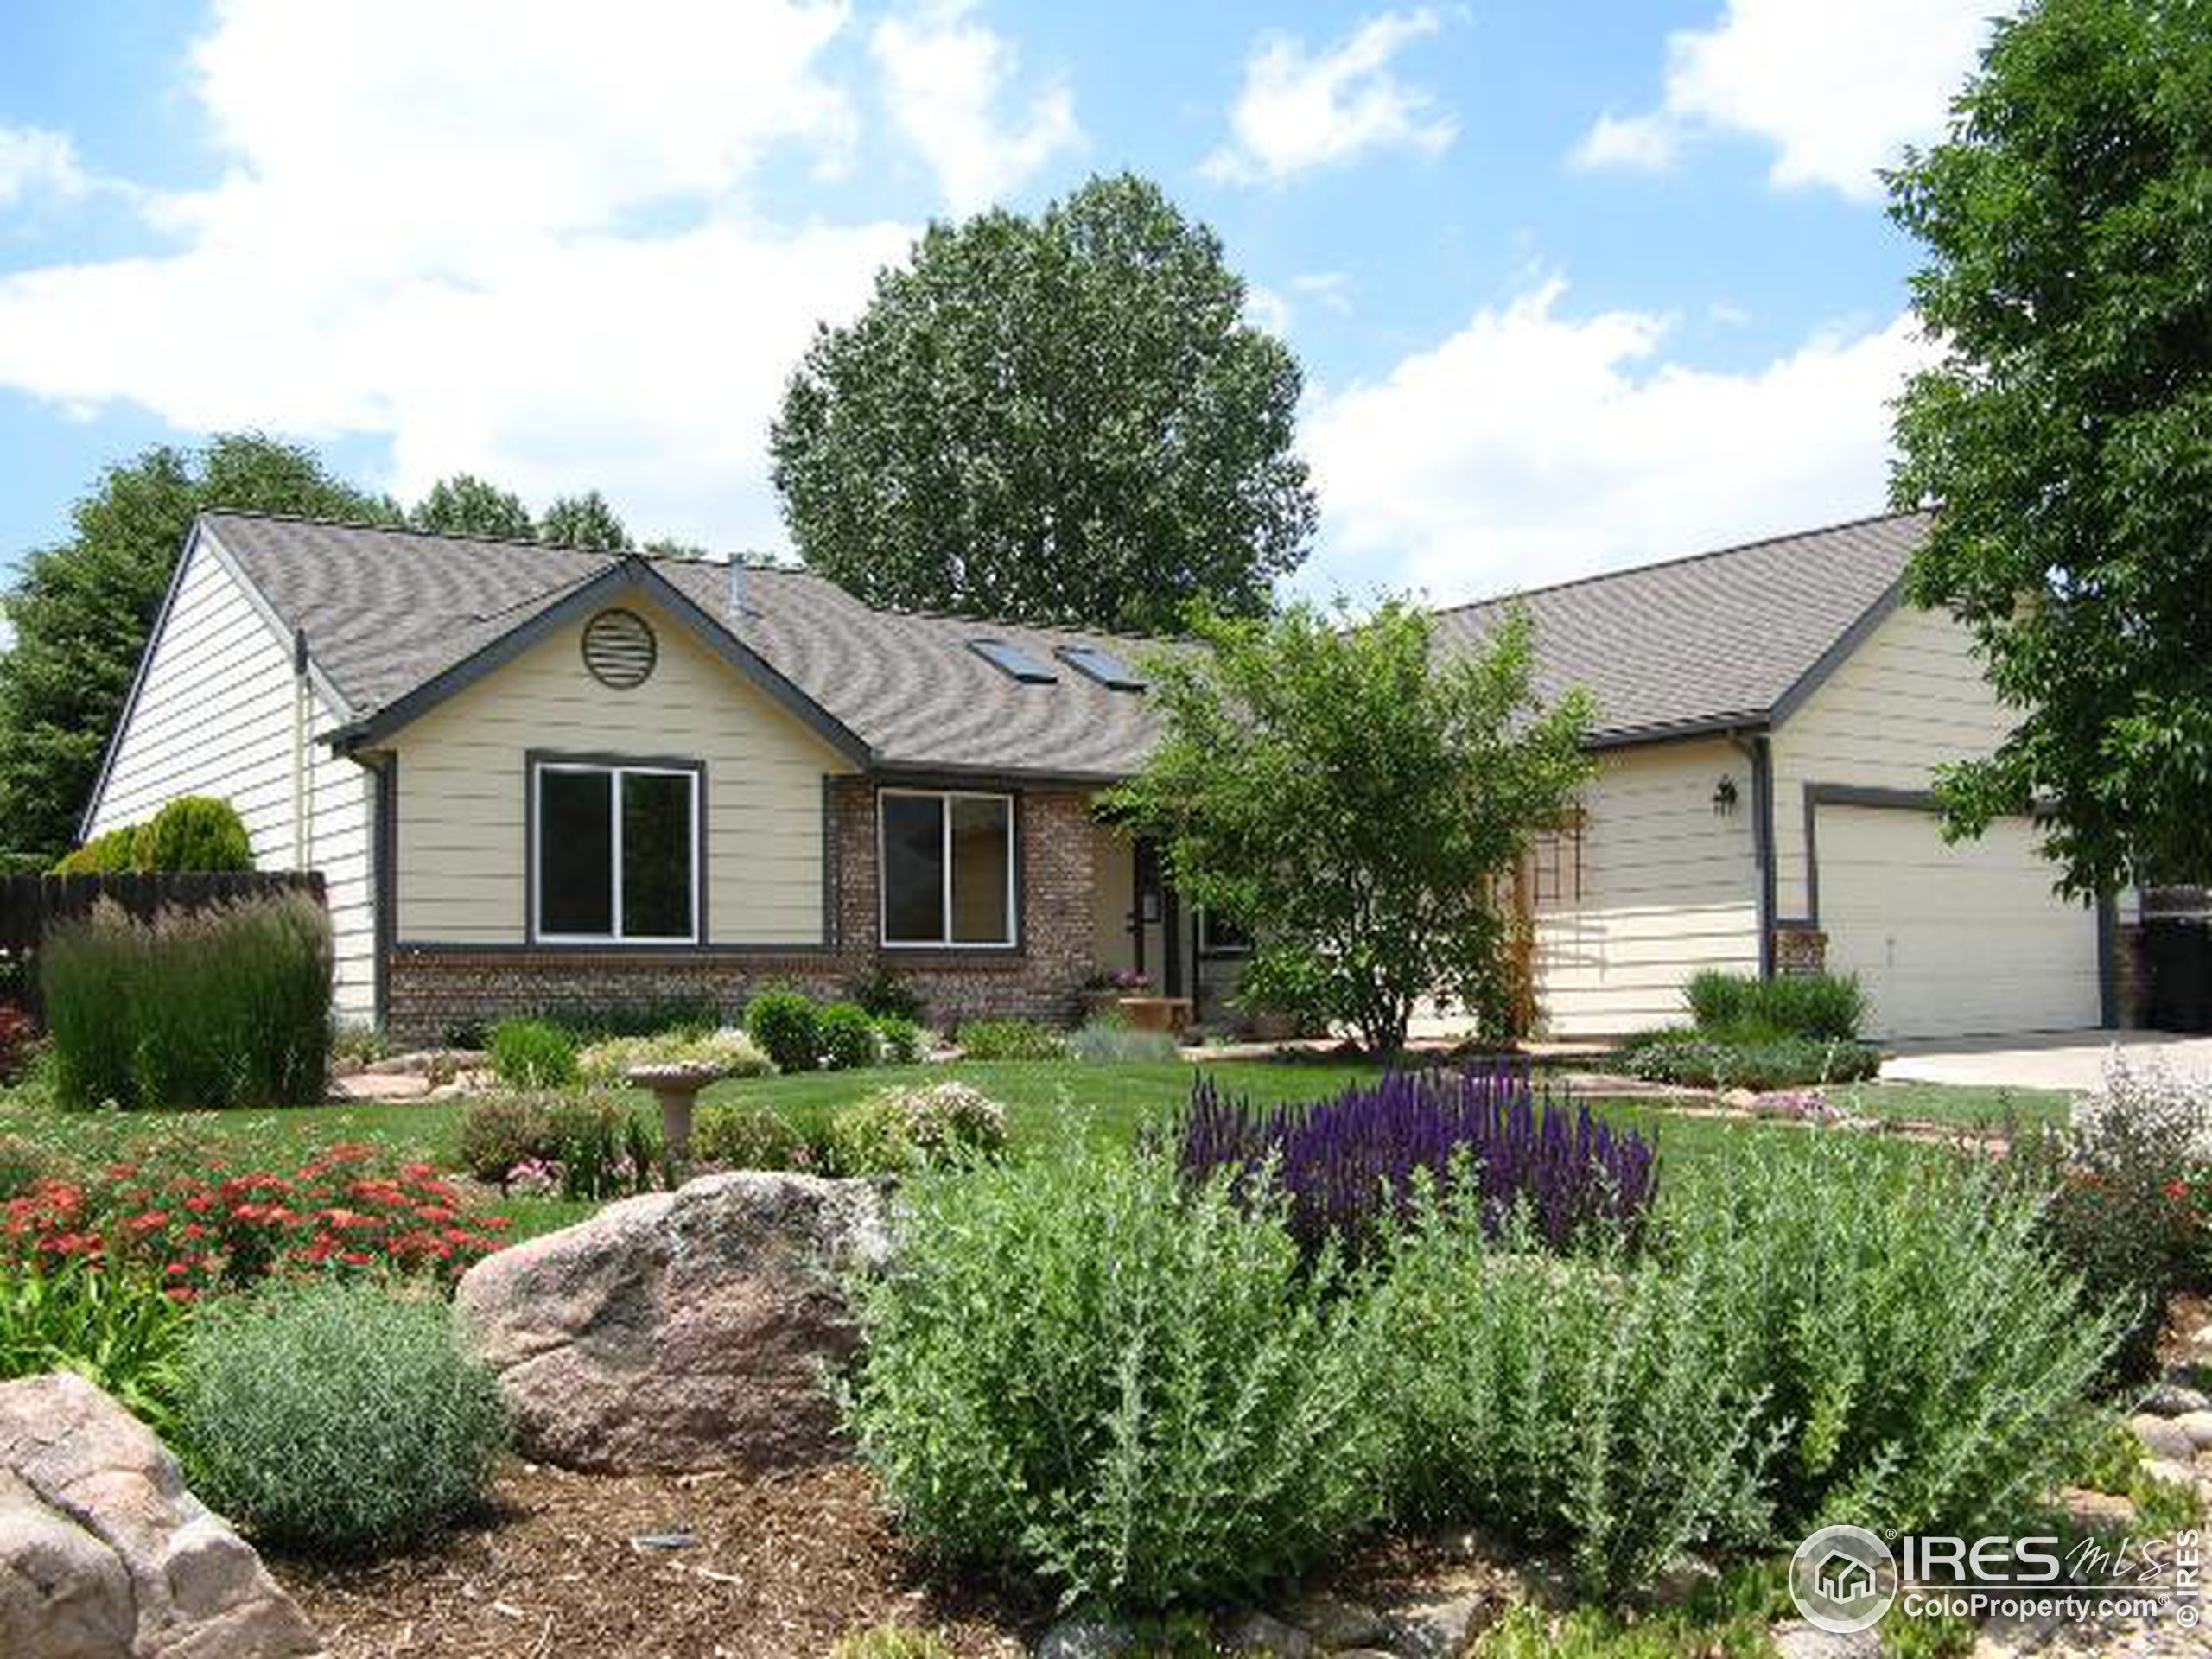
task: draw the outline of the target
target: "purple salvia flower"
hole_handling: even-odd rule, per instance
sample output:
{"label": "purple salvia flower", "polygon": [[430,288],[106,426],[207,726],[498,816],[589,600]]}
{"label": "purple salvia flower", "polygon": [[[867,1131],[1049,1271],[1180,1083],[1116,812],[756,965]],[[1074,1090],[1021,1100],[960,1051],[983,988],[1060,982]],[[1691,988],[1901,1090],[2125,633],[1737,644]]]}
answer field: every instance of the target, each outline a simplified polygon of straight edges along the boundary
{"label": "purple salvia flower", "polygon": [[1605,1124],[1581,1103],[1570,1113],[1567,1099],[1503,1061],[1484,1070],[1395,1071],[1322,1101],[1262,1109],[1223,1094],[1210,1075],[1198,1078],[1182,1124],[1180,1165],[1187,1179],[1203,1180],[1226,1168],[1234,1191],[1246,1193],[1270,1164],[1300,1245],[1313,1253],[1332,1234],[1355,1252],[1372,1238],[1381,1221],[1407,1215],[1417,1192],[1416,1172],[1427,1171],[1440,1196],[1472,1181],[1484,1224],[1494,1233],[1520,1204],[1549,1246],[1567,1250],[1600,1223],[1618,1226],[1633,1240],[1656,1192],[1653,1147],[1642,1135]]}

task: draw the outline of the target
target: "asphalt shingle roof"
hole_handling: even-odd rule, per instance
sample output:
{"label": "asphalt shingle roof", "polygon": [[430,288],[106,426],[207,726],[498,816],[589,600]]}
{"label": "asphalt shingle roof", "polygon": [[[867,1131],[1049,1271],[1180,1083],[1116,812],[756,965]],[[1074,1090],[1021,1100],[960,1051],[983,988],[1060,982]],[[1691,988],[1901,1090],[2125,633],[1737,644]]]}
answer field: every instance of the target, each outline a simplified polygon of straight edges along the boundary
{"label": "asphalt shingle roof", "polygon": [[[1102,633],[871,609],[829,579],[805,571],[751,565],[744,569],[744,616],[732,613],[730,566],[720,561],[658,557],[644,561],[863,741],[884,767],[1000,771],[1083,779],[1123,776],[1138,767],[1156,737],[1157,721],[1146,697],[1105,688],[1053,657],[1058,646],[1095,645],[1128,659],[1145,644]],[[623,555],[219,512],[205,522],[287,626],[305,629],[311,657],[359,718],[374,712],[483,649],[548,604],[623,562]],[[1053,684],[1018,684],[967,647],[981,637],[1020,645],[1058,672]]]}
{"label": "asphalt shingle roof", "polygon": [[[645,562],[868,746],[883,767],[992,771],[1071,778],[1108,778],[1135,770],[1158,735],[1147,698],[1104,688],[1053,657],[1061,645],[1097,645],[1127,658],[1143,643],[1102,634],[870,608],[826,578],[802,570],[747,566],[741,617],[731,610],[730,566],[717,561],[655,557]],[[1584,684],[1599,701],[1599,736],[1615,741],[1687,727],[1762,719],[1894,585],[1926,527],[1921,514],[1878,518],[1532,591],[1519,597],[1537,624],[1538,688],[1548,698]],[[285,626],[305,629],[313,660],[359,718],[371,715],[486,647],[537,613],[621,563],[625,555],[240,513],[213,512],[204,520]],[[1057,668],[1054,684],[1018,684],[967,648],[977,638],[1004,639]],[[1446,649],[1478,643],[1513,601],[1500,599],[1439,613],[1439,644]]]}
{"label": "asphalt shingle roof", "polygon": [[1614,741],[1681,728],[1756,722],[1766,717],[1840,640],[1891,590],[1927,531],[1926,513],[1882,516],[1601,575],[1446,610],[1436,618],[1440,648],[1466,647],[1484,639],[1515,602],[1525,607],[1535,627],[1536,690],[1548,702],[1576,684],[1589,689],[1599,705],[1594,735]]}

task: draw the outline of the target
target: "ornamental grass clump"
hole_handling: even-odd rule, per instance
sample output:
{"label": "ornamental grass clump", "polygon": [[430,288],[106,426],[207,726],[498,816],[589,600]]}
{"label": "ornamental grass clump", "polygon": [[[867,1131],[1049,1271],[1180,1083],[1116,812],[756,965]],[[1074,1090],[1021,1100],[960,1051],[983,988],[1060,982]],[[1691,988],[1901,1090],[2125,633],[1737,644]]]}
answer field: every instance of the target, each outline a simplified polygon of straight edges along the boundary
{"label": "ornamental grass clump", "polygon": [[555,1090],[576,1082],[579,1076],[578,1046],[570,1032],[550,1021],[528,1018],[512,1018],[499,1021],[490,1035],[489,1060],[496,1077],[509,1089],[532,1090]]}
{"label": "ornamental grass clump", "polygon": [[1280,1189],[1287,1195],[1291,1229],[1310,1256],[1332,1236],[1355,1255],[1370,1248],[1387,1224],[1408,1218],[1422,1175],[1447,1194],[1466,1186],[1481,1195],[1476,1210],[1485,1229],[1495,1232],[1517,1207],[1528,1210],[1535,1236],[1555,1251],[1574,1248],[1597,1228],[1633,1244],[1657,1190],[1654,1150],[1640,1135],[1605,1124],[1584,1103],[1574,1110],[1523,1074],[1503,1069],[1395,1072],[1319,1102],[1260,1107],[1222,1093],[1211,1076],[1197,1081],[1181,1126],[1180,1166],[1193,1183],[1230,1170],[1236,1193]]}
{"label": "ornamental grass clump", "polygon": [[205,1311],[192,1327],[182,1433],[193,1490],[218,1511],[239,1522],[263,1545],[320,1556],[365,1554],[414,1543],[480,1504],[509,1429],[493,1376],[462,1351],[449,1305],[436,1299],[397,1298],[374,1286],[314,1281],[279,1286]]}
{"label": "ornamental grass clump", "polygon": [[303,894],[289,893],[189,912],[165,912],[144,924],[104,900],[89,917],[55,926],[42,945],[40,962],[57,1099],[67,1107],[87,1107],[111,1100],[123,1108],[278,1106],[318,1101],[325,1084],[329,1053],[332,949],[329,923],[321,906]]}
{"label": "ornamental grass clump", "polygon": [[1332,1260],[1310,1268],[1274,1205],[1233,1199],[1225,1177],[1188,1187],[1168,1159],[1070,1151],[1065,1155],[916,1181],[895,1269],[854,1290],[865,1357],[845,1395],[848,1421],[907,1535],[946,1560],[1037,1580],[1061,1602],[1141,1610],[1250,1592],[1305,1567],[1374,1516],[1382,1428],[1366,1396],[1370,1365]]}

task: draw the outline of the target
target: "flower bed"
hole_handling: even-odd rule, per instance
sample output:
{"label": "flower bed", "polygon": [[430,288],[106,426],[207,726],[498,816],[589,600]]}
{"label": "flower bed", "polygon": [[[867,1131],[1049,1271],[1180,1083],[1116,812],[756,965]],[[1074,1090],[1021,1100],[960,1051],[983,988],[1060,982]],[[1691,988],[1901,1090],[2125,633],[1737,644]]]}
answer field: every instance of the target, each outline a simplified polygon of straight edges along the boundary
{"label": "flower bed", "polygon": [[1501,1071],[1399,1072],[1319,1102],[1259,1109],[1221,1094],[1210,1077],[1197,1082],[1183,1125],[1180,1160],[1186,1178],[1200,1183],[1218,1171],[1235,1170],[1235,1189],[1243,1194],[1268,1183],[1287,1198],[1291,1229],[1310,1256],[1331,1236],[1357,1253],[1383,1227],[1407,1220],[1422,1195],[1449,1196],[1463,1181],[1473,1185],[1484,1225],[1496,1234],[1517,1207],[1527,1206],[1538,1231],[1553,1249],[1567,1249],[1597,1229],[1632,1241],[1657,1190],[1653,1147],[1642,1136],[1599,1122],[1586,1103],[1574,1113],[1521,1072]]}
{"label": "flower bed", "polygon": [[1690,1031],[1650,1033],[1624,1047],[1625,1070],[1643,1080],[1699,1088],[1765,1090],[1865,1080],[1879,1074],[1881,1052],[1868,1044],[1842,1039],[1822,1040],[1795,1036],[1739,1037]]}
{"label": "flower bed", "polygon": [[[1291,1197],[1260,1185],[1238,1195],[1241,1160],[1192,1181],[1158,1151],[1039,1161],[917,1184],[898,1271],[862,1288],[863,1363],[847,1402],[860,1446],[912,1536],[944,1558],[1039,1585],[1067,1605],[1154,1608],[1235,1598],[1328,1556],[1370,1525],[1478,1524],[1567,1563],[1586,1592],[1620,1597],[1687,1550],[1770,1553],[1827,1516],[1894,1532],[1970,1529],[2015,1516],[2063,1478],[2094,1431],[2093,1394],[2120,1323],[2052,1259],[2041,1237],[2044,1194],[2015,1190],[1983,1163],[1853,1138],[1745,1130],[1730,1152],[1700,1166],[1632,1255],[1617,1220],[1571,1257],[1556,1253],[1533,1205],[1517,1205],[1503,1225],[1481,1184],[1418,1182],[1402,1221],[1378,1190],[1373,1238],[1357,1269],[1303,1247]],[[1340,1133],[1396,1138],[1388,1115],[1350,1113]],[[1354,1147],[1349,1168],[1383,1168]]]}
{"label": "flower bed", "polygon": [[10,1258],[43,1269],[74,1262],[149,1271],[177,1300],[249,1285],[273,1274],[315,1269],[421,1272],[448,1284],[497,1247],[507,1218],[480,1213],[429,1163],[411,1162],[392,1166],[365,1144],[346,1143],[330,1147],[289,1175],[266,1170],[224,1173],[217,1165],[195,1170],[130,1162],[112,1163],[93,1172],[41,1176],[0,1211],[0,1246]]}

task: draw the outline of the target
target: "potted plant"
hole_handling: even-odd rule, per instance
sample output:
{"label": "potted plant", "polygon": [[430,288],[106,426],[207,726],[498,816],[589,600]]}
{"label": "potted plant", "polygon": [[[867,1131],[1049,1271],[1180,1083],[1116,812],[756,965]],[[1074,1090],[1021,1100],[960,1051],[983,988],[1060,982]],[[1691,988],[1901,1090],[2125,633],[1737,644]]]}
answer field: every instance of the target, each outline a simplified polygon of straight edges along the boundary
{"label": "potted plant", "polygon": [[1087,977],[1082,988],[1085,1015],[1088,1020],[1112,1020],[1121,1018],[1122,999],[1147,995],[1151,988],[1148,976],[1134,970],[1109,971],[1100,969]]}

